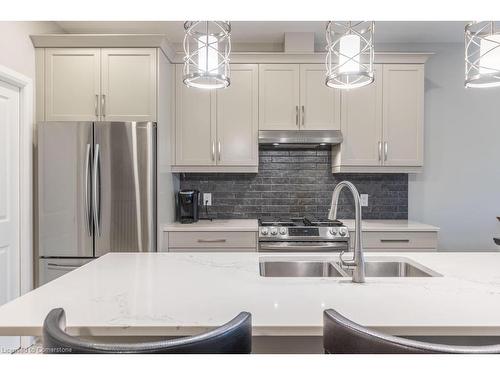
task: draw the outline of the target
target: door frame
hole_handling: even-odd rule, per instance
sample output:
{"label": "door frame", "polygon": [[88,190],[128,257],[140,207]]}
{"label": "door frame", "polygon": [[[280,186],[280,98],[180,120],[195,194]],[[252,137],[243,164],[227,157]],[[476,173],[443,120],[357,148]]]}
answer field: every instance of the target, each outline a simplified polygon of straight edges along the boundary
{"label": "door frame", "polygon": [[[0,64],[0,80],[8,83],[18,88],[20,92],[20,102],[19,156],[19,220],[20,280],[20,293],[21,295],[33,289],[33,184],[33,131],[34,93],[33,80],[26,76],[4,66]],[[27,337],[21,337],[21,348],[30,345],[31,340]]]}

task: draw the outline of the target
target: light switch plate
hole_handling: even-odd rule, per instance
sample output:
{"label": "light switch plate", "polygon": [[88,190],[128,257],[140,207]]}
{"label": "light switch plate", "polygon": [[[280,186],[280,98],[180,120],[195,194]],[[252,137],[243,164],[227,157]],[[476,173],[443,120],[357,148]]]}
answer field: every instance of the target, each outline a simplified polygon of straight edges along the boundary
{"label": "light switch plate", "polygon": [[203,205],[210,206],[212,205],[212,197],[211,193],[203,193]]}
{"label": "light switch plate", "polygon": [[361,204],[362,207],[367,207],[368,205],[368,194],[360,194]]}

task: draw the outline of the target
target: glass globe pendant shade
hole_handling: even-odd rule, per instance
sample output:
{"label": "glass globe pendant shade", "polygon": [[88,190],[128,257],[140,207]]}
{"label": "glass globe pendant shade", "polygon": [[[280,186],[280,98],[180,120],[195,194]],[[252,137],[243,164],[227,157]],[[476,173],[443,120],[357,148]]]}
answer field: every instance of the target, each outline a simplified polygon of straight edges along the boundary
{"label": "glass globe pendant shade", "polygon": [[230,38],[231,27],[229,22],[221,21],[187,21],[184,25],[185,30],[184,45],[185,56],[184,60],[183,81],[188,87],[195,87],[205,89],[215,89],[228,87],[230,84],[230,75],[229,58],[231,45]]}
{"label": "glass globe pendant shade", "polygon": [[327,47],[326,68],[326,85],[333,88],[346,89],[358,88],[372,83],[374,79],[373,67],[374,53],[373,39],[374,31],[374,22],[362,21],[357,21],[341,22],[331,21],[327,23],[326,32]]}
{"label": "glass globe pendant shade", "polygon": [[465,87],[470,88],[478,88],[495,87],[500,86],[500,22],[496,21],[484,21],[482,22],[476,22],[468,24],[465,28]]}

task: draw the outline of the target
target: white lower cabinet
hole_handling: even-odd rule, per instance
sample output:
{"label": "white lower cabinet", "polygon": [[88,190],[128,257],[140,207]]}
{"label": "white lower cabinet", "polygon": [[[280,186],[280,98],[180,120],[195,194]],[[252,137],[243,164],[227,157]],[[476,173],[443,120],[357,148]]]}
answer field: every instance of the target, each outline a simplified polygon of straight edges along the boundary
{"label": "white lower cabinet", "polygon": [[[438,232],[432,231],[413,232],[395,231],[370,231],[362,233],[363,248],[367,251],[378,251],[382,252],[391,251],[406,251],[410,252],[431,251],[436,251],[438,242]],[[354,246],[354,232],[350,232],[351,243],[350,244],[352,249]]]}
{"label": "white lower cabinet", "polygon": [[252,231],[246,232],[201,231],[199,232],[188,231],[183,232],[164,232],[162,240],[162,251],[177,252],[255,252],[257,249],[257,233]]}

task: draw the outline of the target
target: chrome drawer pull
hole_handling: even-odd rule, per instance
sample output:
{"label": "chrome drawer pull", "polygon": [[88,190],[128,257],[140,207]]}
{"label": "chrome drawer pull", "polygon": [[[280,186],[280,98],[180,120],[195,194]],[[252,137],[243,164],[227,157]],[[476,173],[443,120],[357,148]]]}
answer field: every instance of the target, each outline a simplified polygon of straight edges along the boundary
{"label": "chrome drawer pull", "polygon": [[411,241],[408,239],[380,239],[380,242],[395,242],[408,243]]}
{"label": "chrome drawer pull", "polygon": [[215,239],[211,240],[201,239],[196,240],[200,243],[222,243],[226,242],[226,239]]}

